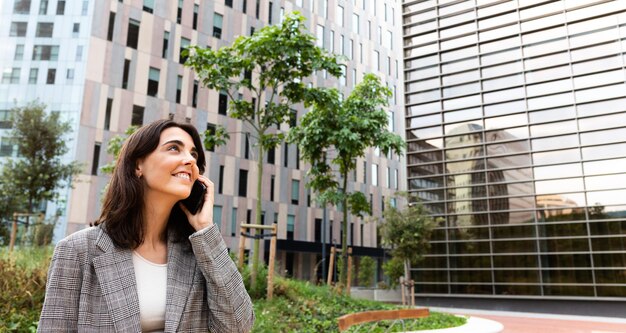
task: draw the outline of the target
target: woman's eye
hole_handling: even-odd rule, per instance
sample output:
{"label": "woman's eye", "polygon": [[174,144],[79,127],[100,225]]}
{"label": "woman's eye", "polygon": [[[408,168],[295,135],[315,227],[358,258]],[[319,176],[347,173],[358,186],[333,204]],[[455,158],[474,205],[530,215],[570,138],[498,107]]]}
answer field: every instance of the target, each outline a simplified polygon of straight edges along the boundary
{"label": "woman's eye", "polygon": [[168,150],[173,151],[179,151],[179,150],[178,146],[174,145],[173,145],[169,147]]}
{"label": "woman's eye", "polygon": [[198,153],[194,152],[191,153],[191,154],[193,158],[197,160],[199,156],[198,157]]}

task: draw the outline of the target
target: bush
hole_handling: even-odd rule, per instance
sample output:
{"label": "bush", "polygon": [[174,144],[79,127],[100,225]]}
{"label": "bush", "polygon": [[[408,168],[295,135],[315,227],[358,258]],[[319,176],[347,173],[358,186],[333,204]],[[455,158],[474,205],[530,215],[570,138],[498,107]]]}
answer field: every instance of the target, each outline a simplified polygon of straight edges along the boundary
{"label": "bush", "polygon": [[390,288],[394,288],[399,285],[399,278],[404,276],[404,264],[400,258],[396,257],[391,257],[393,258],[383,264],[383,269],[384,273],[390,278],[389,285]]}
{"label": "bush", "polygon": [[365,257],[360,258],[358,276],[358,281],[360,286],[369,287],[372,285],[374,277],[375,267],[375,261],[370,257]]}
{"label": "bush", "polygon": [[52,253],[52,247],[44,247],[40,248],[24,248],[17,250],[10,254],[6,248],[0,250],[0,314],[0,332],[11,331],[27,332],[36,330],[45,295],[45,286],[48,266]]}

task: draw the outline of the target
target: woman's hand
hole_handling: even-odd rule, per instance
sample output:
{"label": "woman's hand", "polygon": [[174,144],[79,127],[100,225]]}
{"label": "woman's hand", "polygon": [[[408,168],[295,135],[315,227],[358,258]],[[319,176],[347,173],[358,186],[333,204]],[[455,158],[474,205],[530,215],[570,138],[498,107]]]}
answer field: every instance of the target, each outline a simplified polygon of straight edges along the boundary
{"label": "woman's hand", "polygon": [[178,203],[181,208],[186,215],[189,222],[193,228],[197,231],[213,225],[213,216],[214,194],[214,186],[213,182],[204,176],[200,175],[197,180],[201,182],[206,186],[206,191],[203,203],[199,211],[197,211],[195,215],[192,215],[186,207],[182,203]]}

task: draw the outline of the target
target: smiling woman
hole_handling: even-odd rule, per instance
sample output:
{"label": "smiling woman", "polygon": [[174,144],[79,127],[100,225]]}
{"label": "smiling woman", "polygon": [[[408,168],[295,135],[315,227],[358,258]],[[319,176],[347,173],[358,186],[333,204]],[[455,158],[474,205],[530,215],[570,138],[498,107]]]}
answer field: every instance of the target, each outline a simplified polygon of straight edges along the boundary
{"label": "smiling woman", "polygon": [[[72,331],[83,330],[145,332],[209,331],[214,332],[249,332],[255,319],[250,299],[238,271],[228,254],[226,246],[217,227],[213,223],[213,183],[204,176],[205,158],[199,134],[193,126],[166,120],[159,120],[143,127],[129,137],[121,151],[104,201],[101,215],[94,226],[69,236],[57,244],[48,275],[46,295],[39,325],[39,331]],[[202,205],[196,214],[192,214],[179,202],[189,196],[195,181],[202,183],[207,188]]]}

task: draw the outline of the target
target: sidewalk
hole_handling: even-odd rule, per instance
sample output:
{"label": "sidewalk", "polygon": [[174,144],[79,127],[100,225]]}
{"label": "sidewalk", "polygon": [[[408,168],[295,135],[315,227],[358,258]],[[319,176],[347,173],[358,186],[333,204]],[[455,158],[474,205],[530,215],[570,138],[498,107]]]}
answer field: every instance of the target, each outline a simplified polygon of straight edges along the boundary
{"label": "sidewalk", "polygon": [[626,319],[621,318],[603,317],[560,315],[521,312],[493,311],[449,308],[428,307],[432,311],[443,312],[457,314],[468,315],[493,320],[501,323],[504,327],[503,333],[534,333],[538,332],[543,333],[626,333]]}

